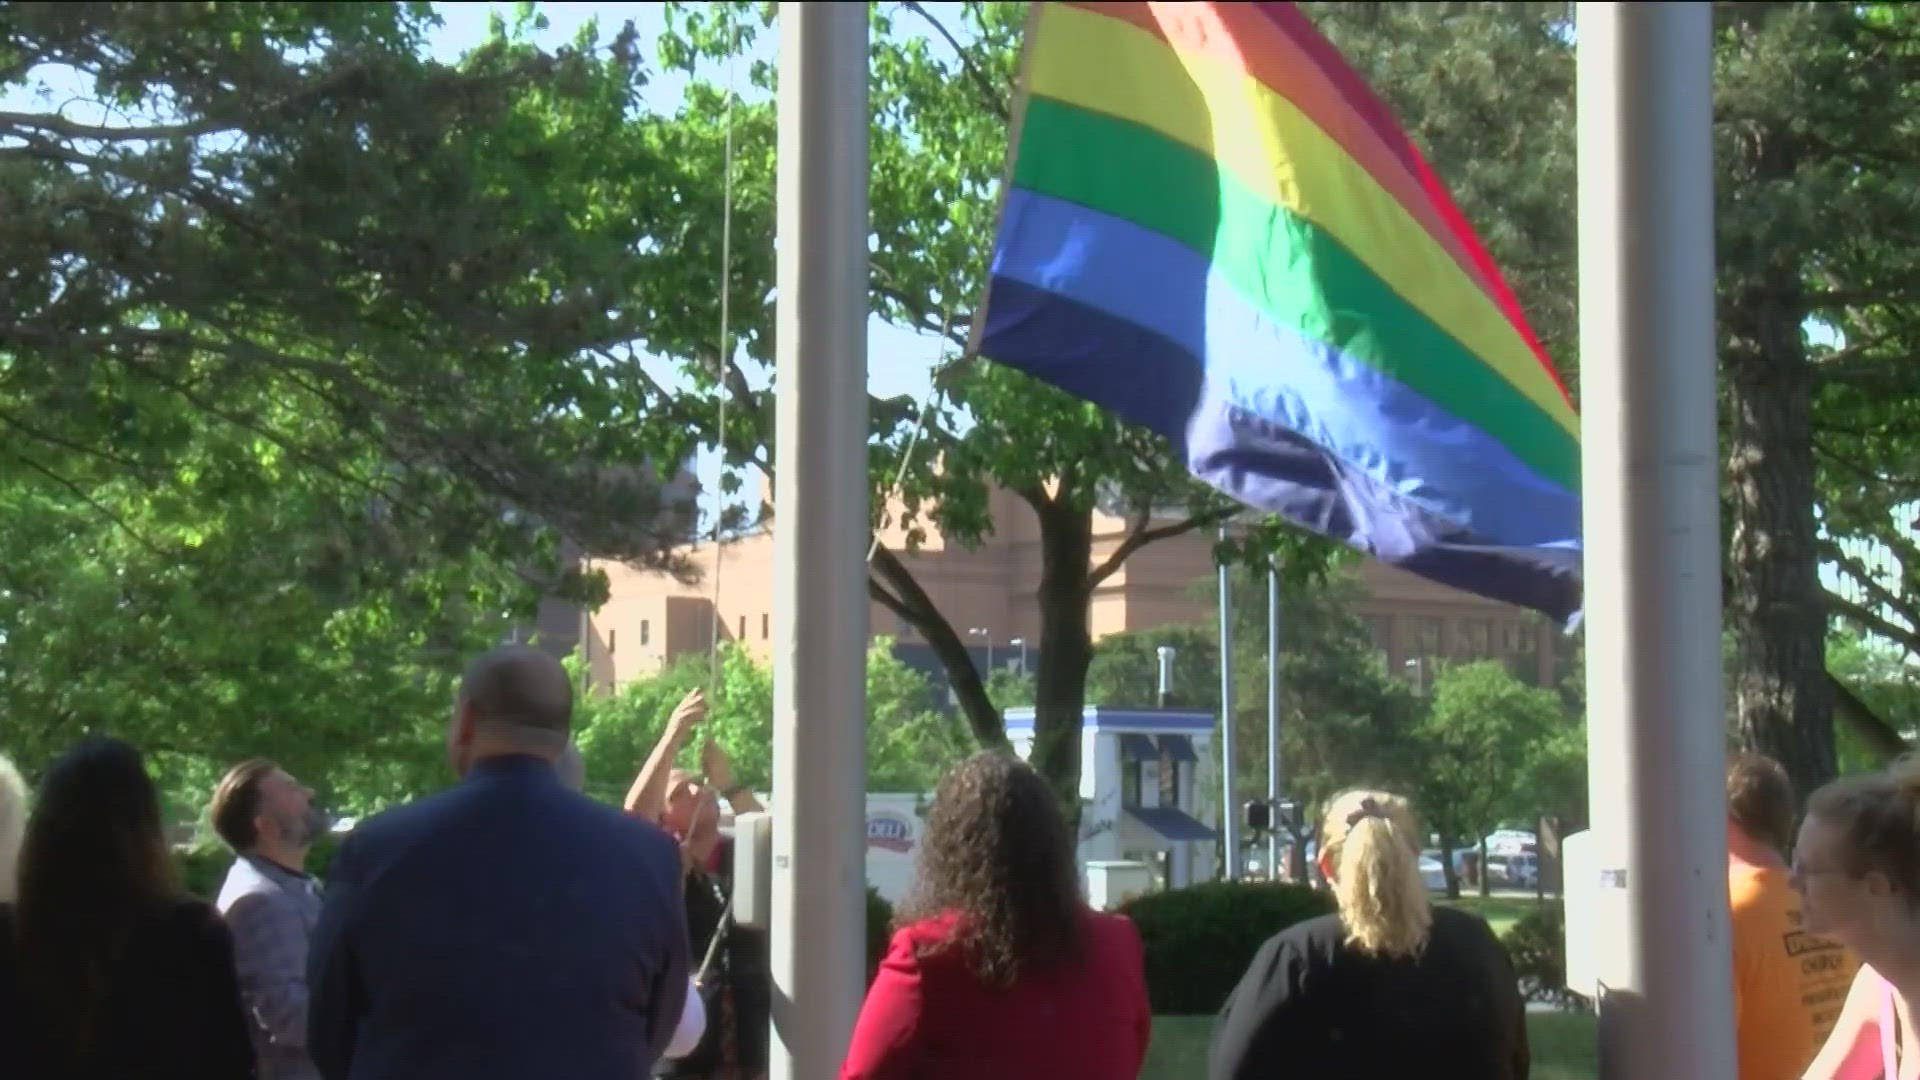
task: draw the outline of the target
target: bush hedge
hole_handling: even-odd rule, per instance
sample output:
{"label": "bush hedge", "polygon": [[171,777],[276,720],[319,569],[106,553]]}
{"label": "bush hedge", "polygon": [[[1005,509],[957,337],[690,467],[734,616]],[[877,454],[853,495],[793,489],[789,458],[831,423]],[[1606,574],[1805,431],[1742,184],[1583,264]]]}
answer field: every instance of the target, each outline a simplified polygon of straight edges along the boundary
{"label": "bush hedge", "polygon": [[1212,882],[1170,891],[1146,894],[1129,901],[1120,910],[1135,922],[1143,941],[1149,995],[1155,1015],[1209,1015],[1218,1012],[1265,940],[1293,924],[1333,912],[1335,905],[1330,895],[1303,885],[1261,882]]}
{"label": "bush hedge", "polygon": [[867,981],[870,986],[889,947],[892,933],[893,907],[873,886],[869,885],[866,891],[866,937]]}
{"label": "bush hedge", "polygon": [[1566,988],[1566,947],[1564,906],[1556,900],[1535,907],[1508,929],[1502,939],[1518,977],[1522,992],[1529,1000],[1551,1004],[1564,1009],[1583,1011],[1590,1006],[1588,999]]}

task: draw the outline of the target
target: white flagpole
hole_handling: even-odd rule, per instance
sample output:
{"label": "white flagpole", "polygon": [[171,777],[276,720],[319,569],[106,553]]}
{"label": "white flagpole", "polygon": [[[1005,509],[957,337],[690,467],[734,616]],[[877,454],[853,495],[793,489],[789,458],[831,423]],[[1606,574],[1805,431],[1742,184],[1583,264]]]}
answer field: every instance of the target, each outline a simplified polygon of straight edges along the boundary
{"label": "white flagpole", "polygon": [[775,1080],[830,1080],[838,1073],[861,1002],[864,984],[864,672],[868,603],[863,555],[868,531],[866,340],[868,269],[868,5],[787,2],[780,5],[777,174],[777,336],[775,642],[772,903],[773,1034],[769,1075]]}
{"label": "white flagpole", "polygon": [[[1232,633],[1229,565],[1220,563],[1217,573],[1219,636],[1219,659],[1221,736],[1220,741],[1222,806],[1220,840],[1223,853],[1223,880],[1238,881],[1242,876],[1243,858],[1239,844],[1240,837],[1238,815],[1239,809],[1235,802],[1235,774],[1237,766],[1236,737],[1234,719],[1232,669]],[[1227,537],[1226,527],[1222,525],[1217,536],[1224,542]]]}
{"label": "white flagpole", "polygon": [[1590,794],[1600,880],[1597,884],[1600,1071],[1605,1080],[1734,1080],[1736,1072],[1726,869],[1715,372],[1711,9],[1707,3],[1583,3],[1577,6],[1578,191],[1587,678],[1590,721]]}

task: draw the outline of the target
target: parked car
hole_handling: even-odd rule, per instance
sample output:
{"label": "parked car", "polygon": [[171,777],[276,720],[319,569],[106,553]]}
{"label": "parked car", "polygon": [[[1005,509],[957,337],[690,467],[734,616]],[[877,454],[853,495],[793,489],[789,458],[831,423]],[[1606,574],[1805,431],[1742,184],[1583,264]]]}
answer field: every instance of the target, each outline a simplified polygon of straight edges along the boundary
{"label": "parked car", "polygon": [[1418,863],[1423,882],[1429,891],[1444,892],[1446,888],[1445,872],[1443,864],[1433,854],[1423,853]]}
{"label": "parked car", "polygon": [[1530,888],[1539,883],[1539,866],[1536,854],[1528,852],[1508,855],[1490,855],[1488,861],[1489,878],[1492,883],[1515,888]]}

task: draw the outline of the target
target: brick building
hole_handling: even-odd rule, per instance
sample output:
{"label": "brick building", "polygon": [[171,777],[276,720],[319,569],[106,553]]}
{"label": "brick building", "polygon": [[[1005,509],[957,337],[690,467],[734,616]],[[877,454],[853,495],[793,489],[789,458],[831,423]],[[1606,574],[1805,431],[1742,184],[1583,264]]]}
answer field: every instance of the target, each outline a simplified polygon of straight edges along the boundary
{"label": "brick building", "polygon": [[[773,535],[769,528],[718,545],[701,543],[688,553],[698,576],[691,583],[609,562],[597,564],[609,576],[610,600],[587,619],[594,682],[606,687],[656,671],[679,656],[703,653],[710,645],[716,596],[723,639],[741,642],[764,658],[772,647]],[[1356,570],[1365,594],[1354,605],[1393,671],[1417,680],[1428,677],[1433,659],[1500,658],[1537,685],[1551,685],[1557,676],[1559,632],[1530,612],[1449,589],[1371,561]],[[930,531],[916,551],[904,552],[898,529],[884,535],[982,664],[1013,665],[1037,649],[1039,621],[1034,592],[1040,577],[1039,527],[1028,505],[1009,491],[989,495],[996,531],[971,550]],[[1195,587],[1213,577],[1210,536],[1193,532],[1149,545],[1134,554],[1096,590],[1089,615],[1094,638],[1179,623],[1205,623],[1215,618],[1214,606]],[[945,677],[927,645],[891,612],[870,601],[871,633],[894,637],[897,654],[945,687]],[[551,647],[571,651],[581,629],[579,608],[554,602],[542,609],[541,639]],[[1127,523],[1119,517],[1096,514],[1093,560],[1100,561],[1125,537]]]}

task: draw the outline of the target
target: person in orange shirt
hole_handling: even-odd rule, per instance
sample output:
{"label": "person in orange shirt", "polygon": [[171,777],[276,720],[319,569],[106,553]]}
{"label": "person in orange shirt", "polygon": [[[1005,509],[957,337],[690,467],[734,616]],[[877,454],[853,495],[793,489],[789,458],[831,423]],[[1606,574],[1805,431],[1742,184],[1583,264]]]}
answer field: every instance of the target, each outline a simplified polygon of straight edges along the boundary
{"label": "person in orange shirt", "polygon": [[1801,901],[1792,886],[1786,854],[1792,843],[1796,807],[1790,780],[1776,760],[1743,752],[1730,758],[1727,775],[1729,875],[1739,1080],[1792,1080],[1799,1078],[1832,1028],[1860,962],[1843,946],[1803,931]]}

